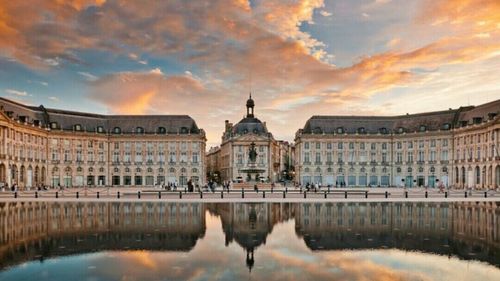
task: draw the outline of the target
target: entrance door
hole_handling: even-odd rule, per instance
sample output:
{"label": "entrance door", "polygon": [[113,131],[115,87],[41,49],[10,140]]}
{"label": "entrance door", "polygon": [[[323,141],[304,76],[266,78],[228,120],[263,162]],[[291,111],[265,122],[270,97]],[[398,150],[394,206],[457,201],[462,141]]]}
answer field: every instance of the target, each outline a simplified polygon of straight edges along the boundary
{"label": "entrance door", "polygon": [[405,182],[405,186],[408,187],[413,187],[413,177],[411,176],[406,176]]}
{"label": "entrance door", "polygon": [[95,177],[91,175],[89,176],[87,176],[87,185],[90,186],[94,186],[95,184]]}
{"label": "entrance door", "polygon": [[424,176],[418,176],[417,179],[417,186],[420,187],[425,185],[425,180]]}
{"label": "entrance door", "polygon": [[434,176],[429,176],[428,179],[428,186],[432,188],[434,188],[436,185],[436,177]]}

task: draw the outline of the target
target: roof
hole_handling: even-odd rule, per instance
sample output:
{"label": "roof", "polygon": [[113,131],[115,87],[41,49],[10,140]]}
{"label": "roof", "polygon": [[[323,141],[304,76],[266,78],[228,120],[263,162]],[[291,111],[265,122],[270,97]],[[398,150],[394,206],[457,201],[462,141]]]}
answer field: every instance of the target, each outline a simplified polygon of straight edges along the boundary
{"label": "roof", "polygon": [[488,120],[500,116],[500,99],[492,102],[474,107],[474,106],[463,107],[456,109],[415,114],[411,114],[395,116],[312,116],[306,123],[301,134],[323,133],[327,134],[340,132],[339,129],[344,133],[385,133],[400,132],[400,129],[406,132],[424,131],[433,131],[450,129]]}
{"label": "roof", "polygon": [[117,126],[122,133],[135,133],[140,126],[146,133],[158,133],[160,127],[165,129],[165,133],[169,134],[186,133],[197,134],[201,132],[196,123],[190,116],[186,115],[105,115],[46,108],[42,105],[38,106],[29,106],[4,98],[0,97],[0,106],[4,112],[9,113],[13,119],[27,119],[28,123],[39,122],[40,126],[45,127],[49,127],[52,123],[56,123],[57,129],[68,130],[74,130],[75,125],[80,125],[83,131],[96,132],[98,127],[102,127],[105,132],[110,132]]}
{"label": "roof", "polygon": [[266,127],[258,118],[252,117],[244,117],[240,122],[233,126],[232,130],[233,134],[244,134],[248,133],[261,134],[267,134],[268,132]]}

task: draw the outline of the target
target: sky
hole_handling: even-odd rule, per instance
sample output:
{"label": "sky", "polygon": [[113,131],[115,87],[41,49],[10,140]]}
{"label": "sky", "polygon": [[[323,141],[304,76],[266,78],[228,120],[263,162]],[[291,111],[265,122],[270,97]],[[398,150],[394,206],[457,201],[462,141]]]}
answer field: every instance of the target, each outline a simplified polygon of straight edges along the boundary
{"label": "sky", "polygon": [[245,103],[250,91],[256,103],[255,112],[277,139],[293,141],[295,133],[313,115],[390,115],[440,110],[468,105],[477,105],[500,98],[500,0],[316,0],[302,1],[280,0],[137,1],[123,0],[33,0],[29,1],[0,1],[0,95],[23,103],[72,110],[108,114],[189,114],[207,133],[207,147],[220,144],[225,119],[236,124],[246,113]]}

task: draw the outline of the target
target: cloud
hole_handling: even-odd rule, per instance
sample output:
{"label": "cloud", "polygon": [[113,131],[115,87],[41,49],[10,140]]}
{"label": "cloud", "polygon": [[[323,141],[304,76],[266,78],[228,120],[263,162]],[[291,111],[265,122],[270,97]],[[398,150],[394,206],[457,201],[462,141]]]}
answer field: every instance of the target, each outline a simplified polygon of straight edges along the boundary
{"label": "cloud", "polygon": [[50,96],[49,98],[48,96],[48,99],[54,102],[58,102],[61,100],[59,98],[54,96]]}
{"label": "cloud", "polygon": [[26,91],[22,91],[11,89],[5,89],[5,92],[9,94],[22,97],[27,96],[28,96],[28,93]]}
{"label": "cloud", "polygon": [[325,17],[329,17],[332,16],[332,13],[329,12],[325,10],[321,10],[320,13],[321,15]]}
{"label": "cloud", "polygon": [[87,72],[78,72],[78,74],[84,77],[89,81],[94,81],[98,79],[98,77],[91,74]]}

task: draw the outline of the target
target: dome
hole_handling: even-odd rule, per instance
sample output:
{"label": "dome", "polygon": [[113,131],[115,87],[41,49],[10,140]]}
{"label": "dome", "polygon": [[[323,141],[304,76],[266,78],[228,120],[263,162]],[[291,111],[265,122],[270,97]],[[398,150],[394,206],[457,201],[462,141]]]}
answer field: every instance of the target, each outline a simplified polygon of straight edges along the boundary
{"label": "dome", "polygon": [[259,119],[252,117],[246,117],[236,124],[232,129],[233,134],[248,134],[246,133],[262,134],[267,133],[267,130],[264,125]]}

